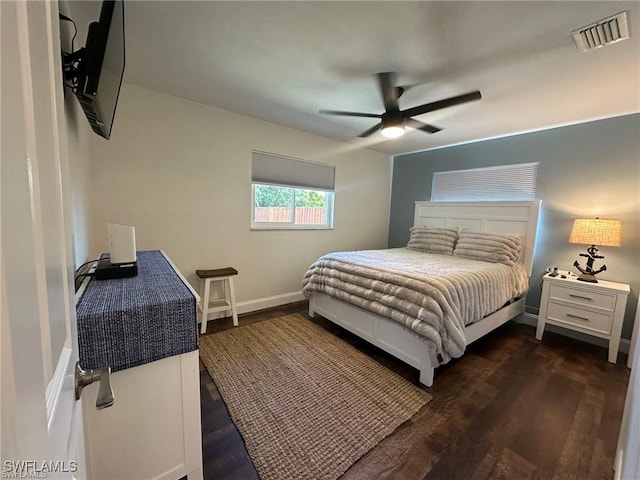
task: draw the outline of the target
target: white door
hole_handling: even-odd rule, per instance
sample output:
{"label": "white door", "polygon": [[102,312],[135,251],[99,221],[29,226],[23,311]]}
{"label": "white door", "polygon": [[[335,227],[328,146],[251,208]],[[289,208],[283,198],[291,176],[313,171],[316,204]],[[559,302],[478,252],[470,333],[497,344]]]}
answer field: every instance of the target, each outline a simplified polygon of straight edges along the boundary
{"label": "white door", "polygon": [[640,331],[640,299],[639,297],[631,341],[631,346],[627,366],[632,369],[628,386],[625,407],[619,437],[615,465],[614,480],[635,480],[640,478],[640,346],[638,338]]}
{"label": "white door", "polygon": [[73,387],[73,374],[77,353],[69,194],[61,71],[58,11],[57,3],[46,1],[2,1],[0,5],[1,37],[1,213],[0,265],[1,269],[1,416],[1,478],[85,478],[85,470],[81,402],[76,402]]}

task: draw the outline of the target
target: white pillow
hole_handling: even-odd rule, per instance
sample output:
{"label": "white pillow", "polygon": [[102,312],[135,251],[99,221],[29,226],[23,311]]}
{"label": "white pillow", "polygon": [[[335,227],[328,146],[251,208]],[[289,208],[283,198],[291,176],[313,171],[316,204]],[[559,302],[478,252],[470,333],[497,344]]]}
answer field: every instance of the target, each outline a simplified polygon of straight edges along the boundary
{"label": "white pillow", "polygon": [[429,253],[452,255],[457,237],[458,232],[457,228],[418,227],[417,227],[410,228],[410,237],[407,248],[424,252]]}
{"label": "white pillow", "polygon": [[514,235],[500,235],[483,232],[478,232],[467,230],[462,230],[459,234],[453,255],[477,260],[481,260],[494,263],[502,263],[511,266],[518,262],[521,249],[521,237]]}

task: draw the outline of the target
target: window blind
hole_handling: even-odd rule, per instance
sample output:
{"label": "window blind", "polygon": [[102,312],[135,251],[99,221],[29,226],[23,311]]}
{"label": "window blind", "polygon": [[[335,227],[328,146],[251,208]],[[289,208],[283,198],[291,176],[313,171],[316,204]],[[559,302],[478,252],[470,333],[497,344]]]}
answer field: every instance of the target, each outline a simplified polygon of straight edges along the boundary
{"label": "window blind", "polygon": [[274,154],[254,151],[252,155],[252,182],[261,183],[319,190],[333,191],[335,187],[335,167],[325,164],[310,162]]}
{"label": "window blind", "polygon": [[511,200],[518,201],[535,200],[536,192],[537,175],[539,162],[519,164],[438,172],[433,172],[431,201],[488,201]]}

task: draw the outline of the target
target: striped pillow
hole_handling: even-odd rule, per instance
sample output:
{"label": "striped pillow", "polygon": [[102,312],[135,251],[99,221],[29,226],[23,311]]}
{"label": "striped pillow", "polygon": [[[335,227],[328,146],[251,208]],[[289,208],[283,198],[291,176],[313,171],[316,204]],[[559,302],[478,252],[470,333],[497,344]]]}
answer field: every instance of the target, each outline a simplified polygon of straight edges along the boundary
{"label": "striped pillow", "polygon": [[452,255],[453,253],[458,232],[457,228],[416,227],[415,227],[410,229],[410,238],[406,248],[429,253]]}
{"label": "striped pillow", "polygon": [[481,232],[466,230],[462,230],[459,234],[457,243],[454,250],[453,255],[476,260],[480,260],[495,263],[502,263],[511,266],[518,262],[521,249],[521,240],[519,236],[513,235],[499,235]]}

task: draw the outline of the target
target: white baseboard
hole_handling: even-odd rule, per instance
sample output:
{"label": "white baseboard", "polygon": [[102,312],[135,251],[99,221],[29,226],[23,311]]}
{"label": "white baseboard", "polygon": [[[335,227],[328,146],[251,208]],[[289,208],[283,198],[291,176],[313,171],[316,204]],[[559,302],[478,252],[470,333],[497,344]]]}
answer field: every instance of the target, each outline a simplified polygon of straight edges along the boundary
{"label": "white baseboard", "polygon": [[[560,334],[575,339],[607,348],[608,348],[608,342],[606,339],[595,337],[585,334],[553,325],[547,324],[544,330]],[[526,312],[516,319],[517,322],[536,327],[537,325],[538,316],[528,312]],[[628,354],[630,346],[630,340],[622,338],[620,341],[619,352],[626,353]]]}
{"label": "white baseboard", "polygon": [[239,314],[252,312],[264,309],[297,302],[304,301],[305,298],[301,291],[296,292],[291,292],[270,297],[242,302],[238,302],[237,309]]}
{"label": "white baseboard", "polygon": [[[241,302],[237,302],[236,308],[238,314],[248,313],[291,303],[300,302],[305,300],[305,298],[301,291],[296,292],[291,292],[279,295],[264,298]],[[230,312],[219,312],[217,313],[209,314],[208,321],[226,317],[226,316],[230,315]]]}

